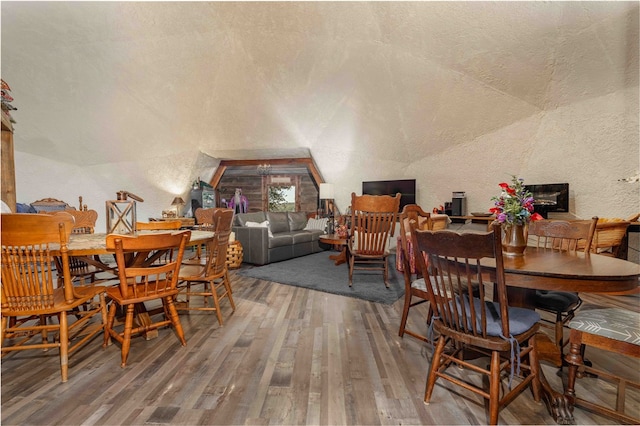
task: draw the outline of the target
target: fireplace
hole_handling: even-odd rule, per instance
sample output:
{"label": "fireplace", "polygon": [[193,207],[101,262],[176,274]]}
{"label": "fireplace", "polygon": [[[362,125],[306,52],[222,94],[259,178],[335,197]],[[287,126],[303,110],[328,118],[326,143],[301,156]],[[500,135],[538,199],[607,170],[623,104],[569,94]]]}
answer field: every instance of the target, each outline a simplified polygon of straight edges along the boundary
{"label": "fireplace", "polygon": [[525,185],[525,186],[532,194],[534,198],[534,212],[538,213],[546,219],[548,215],[548,212],[569,212],[569,183],[557,183],[555,184],[547,184]]}

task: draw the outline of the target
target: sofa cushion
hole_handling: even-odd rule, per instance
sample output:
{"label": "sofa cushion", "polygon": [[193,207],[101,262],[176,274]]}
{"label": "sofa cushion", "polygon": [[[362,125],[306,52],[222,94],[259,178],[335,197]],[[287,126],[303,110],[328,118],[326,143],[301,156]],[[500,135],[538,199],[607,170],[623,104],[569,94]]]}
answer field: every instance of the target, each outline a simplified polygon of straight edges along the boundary
{"label": "sofa cushion", "polygon": [[294,245],[307,242],[311,242],[313,239],[313,235],[311,232],[302,230],[303,231],[293,231],[289,233],[292,236]]}
{"label": "sofa cushion", "polygon": [[307,214],[304,212],[288,212],[289,228],[290,231],[296,231],[303,230],[307,223]]}
{"label": "sofa cushion", "polygon": [[270,225],[271,232],[275,234],[285,232],[289,232],[289,222],[287,212],[267,212],[266,215],[269,222],[269,227]]}
{"label": "sofa cushion", "polygon": [[269,249],[277,247],[289,246],[293,245],[293,238],[291,234],[287,233],[280,233],[270,238],[268,243]]}
{"label": "sofa cushion", "polygon": [[324,232],[327,226],[328,218],[311,218],[309,219],[308,219],[307,223],[304,229],[307,230],[319,230]]}
{"label": "sofa cushion", "polygon": [[246,222],[249,221],[254,222],[261,223],[267,220],[266,216],[264,212],[253,212],[249,213],[243,213],[235,215],[235,219],[236,225],[241,226],[246,226]]}

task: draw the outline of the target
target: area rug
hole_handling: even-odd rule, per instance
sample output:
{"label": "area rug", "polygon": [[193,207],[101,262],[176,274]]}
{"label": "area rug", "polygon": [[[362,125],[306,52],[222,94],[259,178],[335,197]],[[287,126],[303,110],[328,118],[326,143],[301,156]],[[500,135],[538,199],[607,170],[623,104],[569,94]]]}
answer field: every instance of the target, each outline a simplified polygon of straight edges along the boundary
{"label": "area rug", "polygon": [[404,295],[404,281],[401,273],[395,269],[395,255],[389,256],[389,288],[385,287],[381,271],[354,271],[353,286],[349,288],[348,279],[348,264],[335,265],[333,260],[327,257],[335,252],[326,251],[262,266],[243,269],[236,272],[243,276],[330,293],[386,304],[392,304]]}

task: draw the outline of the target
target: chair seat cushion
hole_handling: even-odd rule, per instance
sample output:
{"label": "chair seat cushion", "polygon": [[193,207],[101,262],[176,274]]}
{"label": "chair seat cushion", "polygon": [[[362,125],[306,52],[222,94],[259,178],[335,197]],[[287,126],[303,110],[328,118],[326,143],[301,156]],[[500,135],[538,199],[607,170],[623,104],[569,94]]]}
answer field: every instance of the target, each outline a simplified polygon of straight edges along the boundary
{"label": "chair seat cushion", "polygon": [[535,306],[538,308],[549,311],[558,312],[568,312],[579,304],[580,299],[577,293],[558,291],[537,290],[535,298]]}
{"label": "chair seat cushion", "polygon": [[617,340],[640,345],[640,318],[637,313],[619,308],[599,308],[597,309],[581,309],[572,320],[568,324],[570,328],[582,331],[591,334],[598,335]]}
{"label": "chair seat cushion", "polygon": [[[525,332],[532,328],[540,319],[540,315],[534,310],[516,307],[508,307],[509,323],[509,330],[512,335],[517,335]],[[487,307],[487,334],[496,337],[501,336],[502,330],[500,311],[500,304],[496,302],[484,301]],[[476,324],[479,330],[481,325],[480,308],[480,299],[473,297],[476,315]],[[470,315],[468,297],[464,297],[467,315]],[[459,304],[460,297],[456,297],[455,302]],[[471,323],[469,323],[469,328],[471,327]]]}
{"label": "chair seat cushion", "polygon": [[426,292],[427,290],[424,278],[420,278],[413,281],[412,282],[411,287]]}

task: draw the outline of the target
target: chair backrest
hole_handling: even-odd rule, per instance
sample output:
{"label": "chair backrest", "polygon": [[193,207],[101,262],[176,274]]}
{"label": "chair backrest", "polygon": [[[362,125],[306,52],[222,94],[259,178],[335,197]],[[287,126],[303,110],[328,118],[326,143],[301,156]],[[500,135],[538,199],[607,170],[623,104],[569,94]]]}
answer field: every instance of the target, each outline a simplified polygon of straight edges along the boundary
{"label": "chair backrest", "polygon": [[213,222],[215,225],[215,237],[209,242],[207,247],[209,254],[207,258],[206,273],[209,276],[222,274],[227,266],[226,260],[227,258],[227,250],[234,214],[234,209],[229,209],[215,208],[213,214]]}
{"label": "chair backrest", "polygon": [[528,229],[529,241],[533,240],[537,247],[558,249],[573,252],[583,251],[590,252],[598,218],[595,217],[590,220],[562,221],[564,220],[541,220],[533,221],[529,224]]}
{"label": "chair backrest", "polygon": [[211,225],[215,224],[214,217],[214,212],[218,209],[214,208],[197,208],[194,213],[195,218],[198,225]]}
{"label": "chair backrest", "polygon": [[[415,230],[415,222],[411,222],[415,259],[425,273],[426,286],[430,304],[434,312],[434,318],[438,318],[444,326],[460,334],[456,339],[464,341],[464,335],[483,338],[500,335],[510,337],[508,306],[502,254],[500,225],[495,226],[493,232],[483,233],[458,233],[446,230],[439,231]],[[498,304],[485,303],[485,288],[480,261],[485,258],[494,258],[496,264],[494,281],[496,293],[494,299]],[[488,329],[488,319],[496,318],[497,312],[491,312],[495,309],[500,311],[499,330]],[[425,256],[430,266],[426,267]],[[474,318],[475,320],[462,320],[466,318]]]}
{"label": "chair backrest", "polygon": [[167,220],[165,221],[138,222],[136,222],[136,230],[176,230],[181,228],[182,222],[178,220]]}
{"label": "chair backrest", "polygon": [[591,248],[592,253],[602,254],[611,256],[618,257],[619,251],[625,236],[626,236],[628,227],[630,226],[630,222],[625,220],[616,220],[600,218],[597,223],[595,233],[592,241]]}
{"label": "chair backrest", "polygon": [[382,255],[387,251],[389,238],[394,235],[395,224],[399,209],[401,193],[399,193],[394,197],[386,195],[366,195],[358,196],[352,192],[351,211],[351,233],[352,237],[349,242],[351,252],[363,255]]}
{"label": "chair backrest", "polygon": [[53,277],[54,258],[49,250],[58,250],[61,258],[62,271],[57,270],[57,274],[62,274],[66,301],[74,300],[69,269],[69,262],[67,245],[74,223],[73,217],[67,214],[57,215],[27,214],[1,214],[2,273],[2,309],[34,311],[54,306],[53,293],[57,279]]}
{"label": "chair backrest", "polygon": [[[106,249],[115,253],[121,294],[126,299],[132,299],[151,296],[176,289],[180,265],[182,261],[186,245],[190,238],[191,232],[187,230],[182,232],[150,234],[141,234],[136,236],[112,234],[106,236]],[[156,263],[157,258],[168,252],[177,252],[177,255],[168,262],[161,264]],[[131,285],[135,283],[139,285]]]}
{"label": "chair backrest", "polygon": [[97,211],[93,210],[75,210],[70,209],[60,212],[56,212],[53,214],[69,214],[74,217],[75,223],[74,227],[72,231],[73,234],[93,234],[98,216]]}
{"label": "chair backrest", "polygon": [[411,238],[411,233],[410,222],[414,220],[417,229],[423,230],[427,229],[432,231],[433,224],[430,219],[431,215],[429,212],[425,212],[418,204],[409,204],[404,206],[402,211],[399,215],[401,247],[403,255],[404,271],[410,275],[411,275],[411,270],[407,268],[411,263],[409,246]]}

